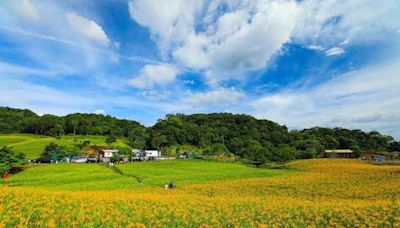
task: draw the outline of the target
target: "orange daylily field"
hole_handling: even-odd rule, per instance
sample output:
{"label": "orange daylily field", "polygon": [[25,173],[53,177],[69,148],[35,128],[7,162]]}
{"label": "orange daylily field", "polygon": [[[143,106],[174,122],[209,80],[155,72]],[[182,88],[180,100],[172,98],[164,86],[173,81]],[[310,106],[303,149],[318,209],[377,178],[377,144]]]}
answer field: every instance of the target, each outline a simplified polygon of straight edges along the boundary
{"label": "orange daylily field", "polygon": [[[290,171],[269,175],[244,178],[197,182],[180,184],[175,190],[167,190],[157,185],[140,187],[104,189],[98,188],[84,190],[71,188],[25,185],[21,182],[13,182],[13,178],[23,174],[17,174],[9,180],[0,182],[0,227],[30,226],[47,227],[88,227],[111,226],[144,227],[248,227],[303,226],[320,227],[333,226],[346,227],[363,226],[386,227],[400,227],[400,166],[381,166],[368,164],[358,160],[336,159],[297,160],[288,165]],[[188,169],[187,176],[192,175]]]}

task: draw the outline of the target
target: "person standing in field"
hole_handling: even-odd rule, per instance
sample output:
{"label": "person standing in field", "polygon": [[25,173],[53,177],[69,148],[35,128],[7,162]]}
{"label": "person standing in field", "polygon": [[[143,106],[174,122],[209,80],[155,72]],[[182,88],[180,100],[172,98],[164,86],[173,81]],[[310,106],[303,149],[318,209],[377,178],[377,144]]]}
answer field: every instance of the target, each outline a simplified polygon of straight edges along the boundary
{"label": "person standing in field", "polygon": [[8,179],[8,175],[9,175],[8,171],[5,171],[3,175],[3,179]]}

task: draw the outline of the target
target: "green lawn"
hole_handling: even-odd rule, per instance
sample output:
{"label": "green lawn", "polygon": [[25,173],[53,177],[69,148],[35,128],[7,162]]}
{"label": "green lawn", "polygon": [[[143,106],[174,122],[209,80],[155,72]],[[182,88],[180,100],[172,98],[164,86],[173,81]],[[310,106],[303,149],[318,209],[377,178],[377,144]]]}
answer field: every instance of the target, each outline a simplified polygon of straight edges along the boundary
{"label": "green lawn", "polygon": [[[11,176],[7,182],[2,180],[0,183],[12,186],[26,186],[62,190],[108,190],[117,189],[158,188],[162,188],[165,183],[167,183],[173,179],[178,186],[197,183],[206,183],[234,179],[238,179],[273,176],[291,172],[291,170],[272,170],[251,168],[241,164],[235,163],[223,163],[210,161],[194,160],[179,160],[175,161],[161,161],[139,162],[128,164],[122,164],[115,166],[125,174],[122,174],[102,164],[46,164],[31,166],[19,173]],[[139,184],[138,178],[143,179],[143,184]]]}
{"label": "green lawn", "polygon": [[[86,140],[90,141],[91,145],[99,145],[106,146],[105,137],[103,136],[78,135],[74,136],[67,135],[63,136],[59,139],[52,137],[36,135],[26,134],[0,134],[0,146],[6,146],[13,147],[16,151],[25,153],[28,160],[38,158],[48,143],[53,142],[62,145],[73,146]],[[112,145],[116,147],[119,146],[127,146],[123,139],[119,139]]]}
{"label": "green lawn", "polygon": [[145,185],[156,186],[161,186],[173,180],[179,185],[182,184],[186,184],[210,182],[234,179],[242,179],[254,177],[262,177],[278,175],[280,174],[289,172],[289,170],[278,170],[260,169],[249,167],[239,163],[226,163],[214,161],[192,160],[175,160],[172,161],[139,162],[135,163],[118,165],[118,167],[124,174],[134,176],[143,180]]}
{"label": "green lawn", "polygon": [[19,143],[24,141],[27,140],[21,137],[0,137],[0,147],[3,146],[9,145],[10,144]]}

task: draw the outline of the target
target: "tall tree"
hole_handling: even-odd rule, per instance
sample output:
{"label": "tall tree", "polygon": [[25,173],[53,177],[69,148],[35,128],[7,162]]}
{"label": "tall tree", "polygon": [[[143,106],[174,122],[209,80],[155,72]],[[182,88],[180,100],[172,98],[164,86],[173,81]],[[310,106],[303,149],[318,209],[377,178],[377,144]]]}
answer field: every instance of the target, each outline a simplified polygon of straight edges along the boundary
{"label": "tall tree", "polygon": [[105,140],[106,143],[110,146],[111,146],[111,144],[117,141],[117,137],[115,135],[111,134],[112,135],[108,135]]}
{"label": "tall tree", "polygon": [[0,175],[16,166],[24,163],[25,161],[25,157],[24,153],[18,152],[20,153],[15,152],[11,147],[7,147],[5,146],[0,148]]}

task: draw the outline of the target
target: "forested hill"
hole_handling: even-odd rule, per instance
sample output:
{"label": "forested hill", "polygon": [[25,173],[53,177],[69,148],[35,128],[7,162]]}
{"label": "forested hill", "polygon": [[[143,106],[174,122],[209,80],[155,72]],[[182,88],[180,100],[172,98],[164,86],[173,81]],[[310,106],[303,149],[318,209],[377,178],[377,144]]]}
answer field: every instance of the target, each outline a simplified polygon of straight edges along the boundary
{"label": "forested hill", "polygon": [[311,158],[320,155],[326,149],[331,149],[348,148],[357,152],[364,151],[400,151],[400,147],[399,142],[395,142],[391,136],[382,135],[378,132],[374,131],[367,133],[360,130],[350,130],[342,128],[333,128],[333,129],[317,127],[300,131],[289,131],[286,127],[267,120],[260,120],[248,115],[236,115],[228,113],[215,113],[211,114],[201,114],[185,115],[181,114],[169,115],[164,119],[157,122],[150,130],[150,141],[153,146],[166,147],[170,147],[174,145],[183,145],[188,144],[203,148],[205,153],[215,154],[223,151],[230,152],[243,158],[254,161],[275,161],[298,158]]}
{"label": "forested hill", "polygon": [[317,127],[300,131],[289,131],[286,127],[267,120],[260,120],[248,115],[240,115],[225,113],[182,115],[184,114],[168,115],[153,126],[148,128],[135,121],[118,119],[114,117],[94,114],[72,114],[62,117],[51,115],[39,116],[29,110],[14,109],[0,106],[0,133],[29,133],[56,136],[64,134],[95,135],[113,135],[125,138],[131,147],[156,148],[161,148],[171,153],[171,148],[177,148],[183,145],[188,145],[199,149],[206,154],[232,153],[245,159],[262,162],[290,158],[309,158],[317,156],[325,149],[335,149],[348,148],[357,151],[400,151],[399,142],[395,142],[392,137],[383,135],[376,131],[366,132],[359,130],[350,130],[342,128],[323,128]]}
{"label": "forested hill", "polygon": [[137,121],[119,119],[109,116],[94,114],[82,114],[80,113],[72,114],[62,117],[47,114],[42,116],[39,116],[31,111],[26,109],[16,109],[5,107],[0,107],[0,133],[26,133],[56,136],[63,134],[94,135],[109,135],[111,134],[122,137],[128,137],[130,134],[137,133],[136,131],[146,131],[146,128]]}

